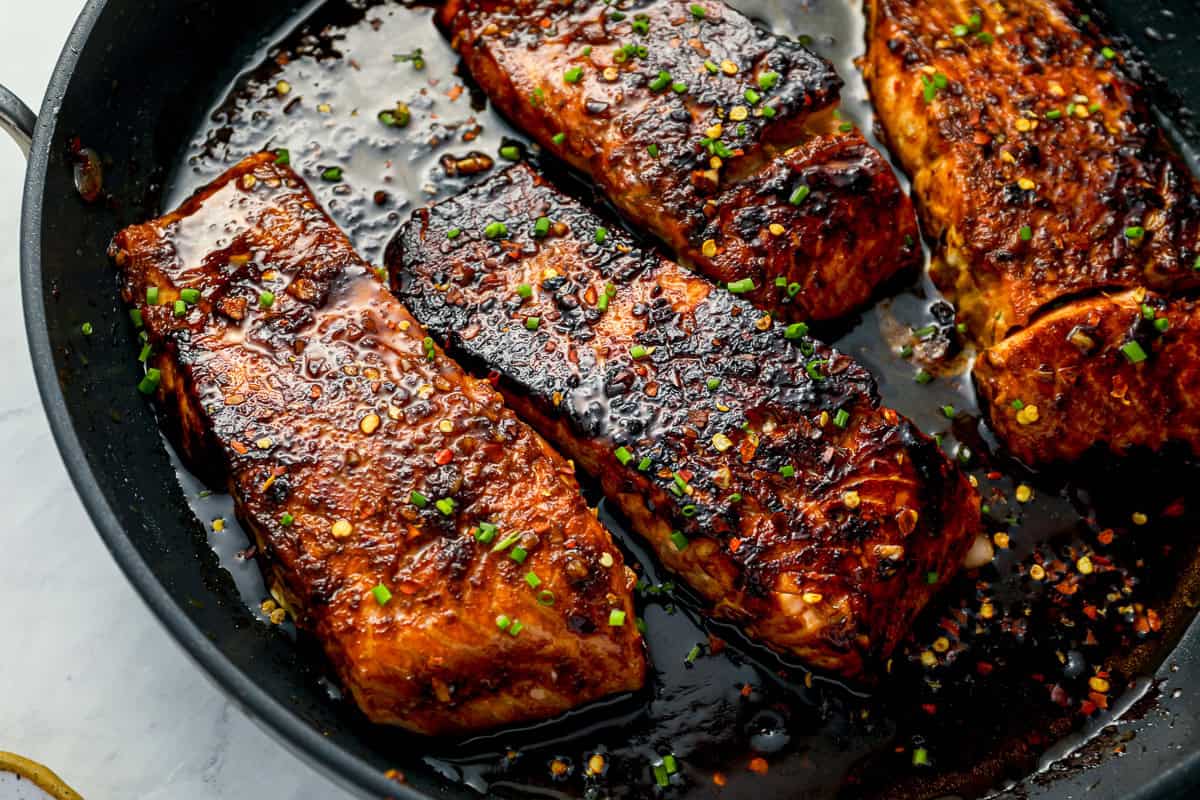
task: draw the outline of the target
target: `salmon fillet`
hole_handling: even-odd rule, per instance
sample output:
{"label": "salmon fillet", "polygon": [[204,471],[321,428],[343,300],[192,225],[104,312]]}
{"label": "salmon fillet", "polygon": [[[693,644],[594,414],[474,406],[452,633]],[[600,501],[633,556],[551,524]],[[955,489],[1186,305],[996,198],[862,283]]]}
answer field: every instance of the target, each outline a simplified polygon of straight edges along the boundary
{"label": "salmon fillet", "polygon": [[833,116],[841,83],[831,65],[795,42],[766,33],[723,3],[652,0],[627,13],[602,2],[559,3],[551,0],[449,0],[438,17],[471,74],[497,108],[546,149],[589,176],[620,211],[666,243],[682,262],[721,282],[751,281],[754,303],[794,321],[836,319],[865,304],[883,282],[920,261],[915,215],[888,164],[852,126],[840,124]]}
{"label": "salmon fillet", "polygon": [[246,159],[189,199],[175,213],[119,232],[110,250],[123,275],[123,297],[140,312],[153,353],[142,389],[156,398],[165,428],[193,470],[233,493],[238,517],[253,534],[268,577],[301,627],[315,634],[340,678],[368,718],[428,734],[452,734],[551,716],[596,698],[641,687],[645,660],[631,602],[632,572],[583,500],[570,465],[506,408],[491,386],[468,375],[438,348],[359,256],[295,174],[269,152]]}
{"label": "salmon fillet", "polygon": [[[1031,0],[981,5],[949,0],[871,0],[866,76],[882,129],[893,152],[910,176],[925,232],[935,242],[932,276],[986,352],[977,363],[976,382],[991,407],[992,428],[1014,454],[1031,465],[1075,457],[1098,445],[1121,453],[1133,445],[1157,448],[1178,437],[1200,452],[1200,422],[1183,392],[1191,372],[1176,373],[1197,348],[1190,303],[1162,300],[1200,287],[1200,202],[1195,179],[1154,119],[1145,89],[1124,69],[1123,60],[1077,3]],[[1171,331],[1163,337],[1150,319],[1140,323],[1141,296],[1148,289],[1148,303],[1160,308]],[[1133,363],[1122,357],[1120,346],[1139,341],[1147,359]],[[1092,331],[1069,339],[1076,326]],[[1012,408],[1013,400],[1033,410]]]}
{"label": "salmon fillet", "polygon": [[739,623],[750,637],[820,668],[853,678],[890,653],[932,594],[956,572],[979,527],[979,497],[935,444],[896,412],[880,405],[872,378],[854,360],[807,337],[804,324],[780,325],[745,301],[636,244],[626,233],[553,189],[524,165],[518,165],[459,196],[417,213],[389,246],[386,257],[394,289],[422,323],[471,369],[494,376],[514,409],[601,482],[605,496],[620,508],[661,559],[704,597],[716,616]]}

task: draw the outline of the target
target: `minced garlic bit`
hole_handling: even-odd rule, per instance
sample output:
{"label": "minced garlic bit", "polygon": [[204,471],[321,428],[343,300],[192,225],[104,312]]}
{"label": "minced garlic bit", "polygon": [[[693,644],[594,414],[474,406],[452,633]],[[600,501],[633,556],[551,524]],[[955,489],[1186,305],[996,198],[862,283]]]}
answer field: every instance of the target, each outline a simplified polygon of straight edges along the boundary
{"label": "minced garlic bit", "polygon": [[600,754],[593,754],[589,759],[587,763],[587,770],[590,775],[599,775],[603,773],[606,763],[604,756]]}
{"label": "minced garlic bit", "polygon": [[844,493],[842,497],[843,503],[845,507],[852,510],[858,508],[861,504],[861,499],[859,493],[853,490],[851,490]]}
{"label": "minced garlic bit", "polygon": [[744,106],[739,105],[733,107],[730,111],[730,119],[734,121],[743,121],[748,118],[749,113],[748,109]]}
{"label": "minced garlic bit", "polygon": [[287,614],[285,609],[281,608],[277,608],[269,614],[270,623],[277,625],[281,624],[286,620]]}
{"label": "minced garlic bit", "polygon": [[1148,521],[1147,515],[1141,512],[1135,512],[1131,515],[1131,519],[1134,524],[1140,526],[1145,525]]}
{"label": "minced garlic bit", "polygon": [[603,552],[601,555],[599,560],[601,565],[606,568],[612,567],[614,563],[613,555],[609,552]]}
{"label": "minced garlic bit", "polygon": [[1094,676],[1088,680],[1089,687],[1094,691],[1101,693],[1106,693],[1110,689],[1110,685],[1108,681],[1098,676]]}
{"label": "minced garlic bit", "polygon": [[282,95],[287,95],[291,90],[291,84],[284,80],[279,80],[275,87],[277,94]]}
{"label": "minced garlic bit", "polygon": [[733,443],[728,436],[722,433],[717,433],[712,438],[712,443],[715,449],[719,452],[723,452],[729,449],[733,446]]}
{"label": "minced garlic bit", "polygon": [[269,449],[272,445],[272,440],[268,437],[263,437],[258,439],[256,443],[257,447],[264,450]]}
{"label": "minced garlic bit", "polygon": [[777,223],[772,223],[769,227],[770,233],[775,236],[782,236],[785,232],[785,228],[781,224]]}
{"label": "minced garlic bit", "polygon": [[715,256],[717,252],[717,245],[714,239],[706,239],[702,245],[702,254],[706,257],[710,258]]}
{"label": "minced garlic bit", "polygon": [[933,646],[934,651],[938,653],[944,653],[948,651],[950,647],[950,643],[947,637],[942,636],[934,641]]}
{"label": "minced garlic bit", "polygon": [[439,430],[443,433],[449,433],[453,431],[453,422],[449,419],[442,419],[438,424]]}
{"label": "minced garlic bit", "polygon": [[723,73],[727,75],[735,75],[738,71],[738,66],[729,60],[723,60],[720,65],[720,68]]}
{"label": "minced garlic bit", "polygon": [[804,592],[802,595],[802,600],[808,604],[817,604],[822,601],[823,597],[820,593],[814,592]]}
{"label": "minced garlic bit", "polygon": [[216,532],[220,532],[224,530],[225,526],[225,520],[222,518],[217,518],[212,521],[212,529]]}
{"label": "minced garlic bit", "polygon": [[353,533],[353,526],[349,521],[342,519],[338,519],[331,527],[331,534],[336,538],[345,538],[349,536]]}
{"label": "minced garlic bit", "polygon": [[1028,178],[1023,178],[1018,179],[1018,186],[1023,190],[1027,191],[1032,190],[1036,188],[1036,183],[1032,180]]}
{"label": "minced garlic bit", "polygon": [[1044,579],[1046,575],[1044,568],[1040,565],[1034,564],[1030,569],[1029,573],[1031,578],[1035,580],[1040,581]]}
{"label": "minced garlic bit", "polygon": [[1089,556],[1083,556],[1077,560],[1076,565],[1077,570],[1082,574],[1085,575],[1091,574],[1094,570],[1094,565]]}
{"label": "minced garlic bit", "polygon": [[1027,425],[1035,423],[1039,420],[1039,411],[1036,405],[1031,404],[1025,406],[1017,413],[1016,418],[1019,424],[1023,425]]}
{"label": "minced garlic bit", "polygon": [[723,126],[719,123],[717,123],[707,129],[705,133],[707,138],[713,139],[717,139],[721,137],[723,132]]}
{"label": "minced garlic bit", "polygon": [[1026,503],[1030,501],[1033,495],[1032,488],[1024,483],[1017,486],[1015,493],[1015,498],[1020,503]]}
{"label": "minced garlic bit", "polygon": [[996,532],[993,537],[993,539],[995,546],[1001,549],[1007,549],[1010,544],[1010,537],[1008,533],[1004,532]]}
{"label": "minced garlic bit", "polygon": [[359,427],[362,432],[369,435],[376,431],[379,427],[381,422],[380,416],[375,413],[371,413],[362,418]]}

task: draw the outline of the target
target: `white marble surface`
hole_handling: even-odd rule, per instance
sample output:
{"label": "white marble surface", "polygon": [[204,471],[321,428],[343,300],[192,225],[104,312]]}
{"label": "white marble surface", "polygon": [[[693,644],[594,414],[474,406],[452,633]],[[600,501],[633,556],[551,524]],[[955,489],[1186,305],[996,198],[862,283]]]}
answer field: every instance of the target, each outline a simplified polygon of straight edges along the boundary
{"label": "white marble surface", "polygon": [[[19,294],[17,241],[24,163],[17,149],[0,134],[0,315],[0,353],[4,353],[5,377],[0,383],[0,512],[4,522],[0,538],[0,750],[14,751],[48,765],[88,799],[281,798],[339,800],[350,797],[278,745],[271,737],[229,704],[144,607],[103,546],[71,485],[53,442],[36,389],[25,341]],[[0,0],[0,80],[36,109],[61,46],[82,4],[81,0]],[[0,798],[12,797],[0,784]]]}

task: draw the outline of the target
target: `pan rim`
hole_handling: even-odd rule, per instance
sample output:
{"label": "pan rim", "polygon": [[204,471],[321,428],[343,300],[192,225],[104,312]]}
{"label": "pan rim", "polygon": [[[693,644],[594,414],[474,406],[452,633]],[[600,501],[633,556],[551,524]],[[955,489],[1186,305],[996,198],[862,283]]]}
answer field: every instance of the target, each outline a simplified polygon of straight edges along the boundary
{"label": "pan rim", "polygon": [[87,0],[62,48],[40,106],[23,187],[20,230],[20,285],[27,341],[38,390],[53,437],[74,488],[113,559],[157,621],[211,680],[274,740],[283,744],[294,756],[311,756],[322,773],[361,796],[426,800],[429,796],[411,787],[394,782],[364,761],[333,742],[244,674],[175,603],[128,536],[94,478],[81,441],[71,420],[55,367],[46,314],[41,254],[45,183],[60,109],[81,54],[109,0]]}

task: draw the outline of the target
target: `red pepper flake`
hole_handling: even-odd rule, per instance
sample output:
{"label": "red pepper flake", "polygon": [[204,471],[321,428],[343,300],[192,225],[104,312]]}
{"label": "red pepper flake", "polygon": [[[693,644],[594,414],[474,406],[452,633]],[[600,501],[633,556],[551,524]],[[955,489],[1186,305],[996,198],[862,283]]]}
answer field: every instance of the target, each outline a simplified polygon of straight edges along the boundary
{"label": "red pepper flake", "polygon": [[1002,473],[995,471],[991,471],[987,473],[986,478],[993,481],[1000,480],[1002,477]]}
{"label": "red pepper flake", "polygon": [[709,652],[713,655],[719,655],[725,648],[726,644],[724,640],[710,633],[708,634]]}
{"label": "red pepper flake", "polygon": [[1114,539],[1114,532],[1112,528],[1103,530],[1099,533],[1097,538],[1100,544],[1105,545],[1111,544]]}
{"label": "red pepper flake", "polygon": [[712,777],[712,780],[715,785],[721,787],[726,786],[727,780],[724,774],[720,772],[715,772]]}
{"label": "red pepper flake", "polygon": [[753,691],[751,685],[747,683],[742,685],[740,692],[741,692],[742,697],[749,697]]}
{"label": "red pepper flake", "polygon": [[922,710],[926,713],[930,715],[935,715],[938,710],[936,704],[930,703],[925,703],[921,705]]}
{"label": "red pepper flake", "polygon": [[1100,692],[1089,692],[1089,700],[1101,709],[1108,709],[1108,697]]}
{"label": "red pepper flake", "polygon": [[740,547],[741,543],[741,539],[736,537],[730,539],[729,544],[729,548],[731,552],[737,552]]}
{"label": "red pepper flake", "polygon": [[978,674],[985,677],[990,675],[994,669],[994,665],[988,662],[982,661],[976,663],[976,670]]}
{"label": "red pepper flake", "polygon": [[438,465],[445,465],[451,462],[453,458],[453,454],[449,448],[443,448],[437,455],[435,460]]}
{"label": "red pepper flake", "polygon": [[488,373],[487,378],[488,382],[494,387],[498,387],[500,380],[500,374],[497,370],[493,370]]}
{"label": "red pepper flake", "polygon": [[447,96],[452,102],[458,99],[462,94],[464,90],[462,84],[456,84],[447,92]]}
{"label": "red pepper flake", "polygon": [[1184,500],[1181,498],[1174,501],[1170,504],[1161,512],[1161,516],[1172,518],[1176,518],[1182,516],[1185,510]]}
{"label": "red pepper flake", "polygon": [[767,774],[769,767],[768,762],[763,757],[754,757],[749,764],[749,769],[754,772],[760,774]]}

